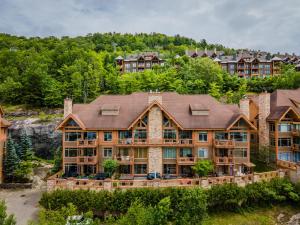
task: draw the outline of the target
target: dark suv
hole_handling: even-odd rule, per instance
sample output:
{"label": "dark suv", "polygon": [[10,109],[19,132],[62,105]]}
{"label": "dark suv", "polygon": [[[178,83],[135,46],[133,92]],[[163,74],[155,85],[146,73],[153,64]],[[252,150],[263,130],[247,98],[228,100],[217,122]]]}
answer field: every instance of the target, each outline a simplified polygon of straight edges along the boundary
{"label": "dark suv", "polygon": [[150,173],[147,174],[147,179],[150,180],[157,179],[161,179],[161,177],[160,173],[154,172]]}

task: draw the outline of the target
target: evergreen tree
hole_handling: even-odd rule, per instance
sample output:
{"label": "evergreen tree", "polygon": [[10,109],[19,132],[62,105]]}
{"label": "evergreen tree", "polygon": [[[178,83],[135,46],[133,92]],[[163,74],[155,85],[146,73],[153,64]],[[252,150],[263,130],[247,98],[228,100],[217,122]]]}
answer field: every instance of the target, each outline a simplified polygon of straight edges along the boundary
{"label": "evergreen tree", "polygon": [[62,151],[61,147],[58,147],[55,152],[54,155],[54,165],[51,172],[53,173],[57,173],[62,167]]}
{"label": "evergreen tree", "polygon": [[14,179],[14,171],[17,169],[19,161],[18,155],[16,153],[15,146],[13,140],[10,138],[8,138],[7,144],[5,157],[4,162],[4,171],[5,179],[10,180],[10,181]]}
{"label": "evergreen tree", "polygon": [[33,154],[32,143],[30,137],[25,133],[27,132],[23,132],[20,139],[20,143],[21,153],[22,151],[21,155],[23,157],[19,159],[23,160],[30,160],[32,158]]}
{"label": "evergreen tree", "polygon": [[7,215],[6,209],[7,209],[4,201],[0,201],[0,224],[3,225],[15,225],[16,223],[16,221],[14,215]]}
{"label": "evergreen tree", "polygon": [[22,149],[20,145],[18,143],[14,142],[14,148],[15,146],[16,153],[19,159],[23,159],[24,158]]}

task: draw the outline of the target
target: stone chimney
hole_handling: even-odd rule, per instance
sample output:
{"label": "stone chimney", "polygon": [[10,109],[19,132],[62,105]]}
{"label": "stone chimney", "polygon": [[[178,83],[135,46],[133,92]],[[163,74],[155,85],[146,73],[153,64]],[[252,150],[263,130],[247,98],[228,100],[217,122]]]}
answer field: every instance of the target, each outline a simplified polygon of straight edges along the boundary
{"label": "stone chimney", "polygon": [[241,113],[245,115],[248,118],[246,119],[250,119],[250,102],[248,98],[246,97],[242,99],[241,98],[239,105]]}
{"label": "stone chimney", "polygon": [[260,94],[258,99],[259,103],[258,102],[259,112],[259,124],[258,129],[259,141],[259,145],[262,146],[269,146],[269,125],[267,121],[268,120],[266,120],[270,113],[270,93],[265,92]]}
{"label": "stone chimney", "polygon": [[150,105],[153,101],[157,101],[158,103],[162,104],[162,96],[158,91],[154,92],[150,91],[150,93],[148,95],[148,105]]}
{"label": "stone chimney", "polygon": [[64,101],[64,117],[65,119],[68,115],[72,113],[72,108],[73,102],[72,104],[72,99],[68,98],[67,97]]}

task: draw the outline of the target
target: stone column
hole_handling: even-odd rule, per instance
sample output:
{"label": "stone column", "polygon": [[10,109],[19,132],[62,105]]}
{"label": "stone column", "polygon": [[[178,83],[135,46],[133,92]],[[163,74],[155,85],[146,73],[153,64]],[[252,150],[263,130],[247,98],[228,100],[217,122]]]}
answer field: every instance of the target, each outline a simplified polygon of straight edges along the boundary
{"label": "stone column", "polygon": [[245,99],[241,99],[239,105],[241,113],[242,113],[248,118],[246,119],[250,119],[250,112],[249,103],[249,99],[247,98],[243,98]]}
{"label": "stone column", "polygon": [[[162,113],[161,109],[157,106],[153,106],[149,111],[148,118],[148,139],[150,144],[160,144],[162,140]],[[149,147],[148,150],[148,172],[157,172],[162,173],[162,147],[158,147],[154,146],[156,147]]]}
{"label": "stone column", "polygon": [[258,126],[259,144],[261,146],[269,146],[269,125],[267,121],[267,117],[269,116],[270,112],[270,93],[264,92],[266,93],[261,93],[259,96],[259,128]]}
{"label": "stone column", "polygon": [[73,105],[72,100],[73,99],[67,98],[64,100],[64,118],[65,118],[70,114],[72,113],[72,103]]}

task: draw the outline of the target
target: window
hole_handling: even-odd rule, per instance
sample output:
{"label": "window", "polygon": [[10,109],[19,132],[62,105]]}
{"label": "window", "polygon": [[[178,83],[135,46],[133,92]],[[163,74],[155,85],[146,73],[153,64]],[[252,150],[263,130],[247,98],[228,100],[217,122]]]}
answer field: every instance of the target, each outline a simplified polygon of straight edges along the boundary
{"label": "window", "polygon": [[77,164],[65,164],[65,174],[68,176],[75,176],[79,175],[77,173]]}
{"label": "window", "polygon": [[192,139],[192,131],[179,131],[179,135],[180,139]]}
{"label": "window", "polygon": [[143,129],[144,130],[135,130],[134,133],[134,138],[139,139],[147,139],[147,131]]}
{"label": "window", "polygon": [[278,157],[280,160],[291,161],[292,160],[292,156],[291,158],[292,155],[291,152],[280,152],[278,153]]}
{"label": "window", "polygon": [[91,140],[95,140],[97,137],[96,132],[85,132],[84,135],[84,139]]}
{"label": "window", "polygon": [[96,149],[94,148],[85,148],[82,150],[83,156],[96,156]]}
{"label": "window", "polygon": [[234,157],[245,158],[247,158],[247,149],[234,149],[233,152]]}
{"label": "window", "polygon": [[176,148],[164,148],[163,151],[163,158],[166,159],[176,159]]}
{"label": "window", "polygon": [[176,164],[164,164],[164,169],[163,173],[166,174],[176,174]]}
{"label": "window", "polygon": [[112,148],[104,148],[103,151],[103,157],[106,158],[112,158]]}
{"label": "window", "polygon": [[67,123],[66,122],[66,126],[77,127],[78,127],[78,125],[73,119],[69,119]]}
{"label": "window", "polygon": [[215,135],[215,139],[218,140],[228,140],[228,133],[220,132],[216,132]]}
{"label": "window", "polygon": [[132,63],[132,67],[136,67],[136,63]]}
{"label": "window", "polygon": [[112,141],[112,132],[104,132],[104,141]]}
{"label": "window", "polygon": [[163,135],[164,139],[176,139],[176,130],[172,129],[166,129],[163,131]]}
{"label": "window", "polygon": [[132,138],[132,132],[130,131],[119,131],[119,139],[123,139]]}
{"label": "window", "polygon": [[208,158],[208,149],[204,148],[199,148],[198,151],[198,157],[201,158]]}
{"label": "window", "polygon": [[235,141],[243,142],[247,142],[247,133],[245,132],[231,132],[230,135],[230,139],[231,139]]}
{"label": "window", "polygon": [[65,141],[78,141],[76,140],[81,139],[81,133],[79,132],[66,132],[65,135]]}
{"label": "window", "polygon": [[125,63],[125,68],[128,69],[132,66],[131,65],[130,63]]}
{"label": "window", "polygon": [[150,62],[147,62],[146,65],[147,68],[150,68],[151,64]]}
{"label": "window", "polygon": [[285,123],[280,123],[282,124],[278,124],[278,131],[281,132],[290,132],[291,130],[291,124]]}
{"label": "window", "polygon": [[65,157],[77,157],[78,151],[78,149],[74,148],[66,148],[65,151]]}
{"label": "window", "polygon": [[147,174],[147,164],[135,164],[134,166],[134,170],[135,174]]}
{"label": "window", "polygon": [[180,148],[180,157],[193,157],[192,154],[192,149],[190,148]]}
{"label": "window", "polygon": [[281,147],[287,147],[291,146],[291,138],[279,138],[278,141],[278,146]]}
{"label": "window", "polygon": [[276,138],[270,138],[270,144],[271,146],[275,146],[275,142],[276,144],[275,139]]}
{"label": "window", "polygon": [[199,132],[199,141],[202,142],[207,142],[207,132]]}
{"label": "window", "polygon": [[274,123],[270,123],[269,126],[269,130],[271,131],[275,131],[275,124]]}
{"label": "window", "polygon": [[117,156],[129,156],[129,149],[127,148],[119,148],[117,151]]}
{"label": "window", "polygon": [[300,131],[300,124],[294,124],[293,127],[294,130],[296,131]]}
{"label": "window", "polygon": [[147,157],[147,149],[145,148],[138,148],[134,150],[134,157],[138,159],[146,159]]}

